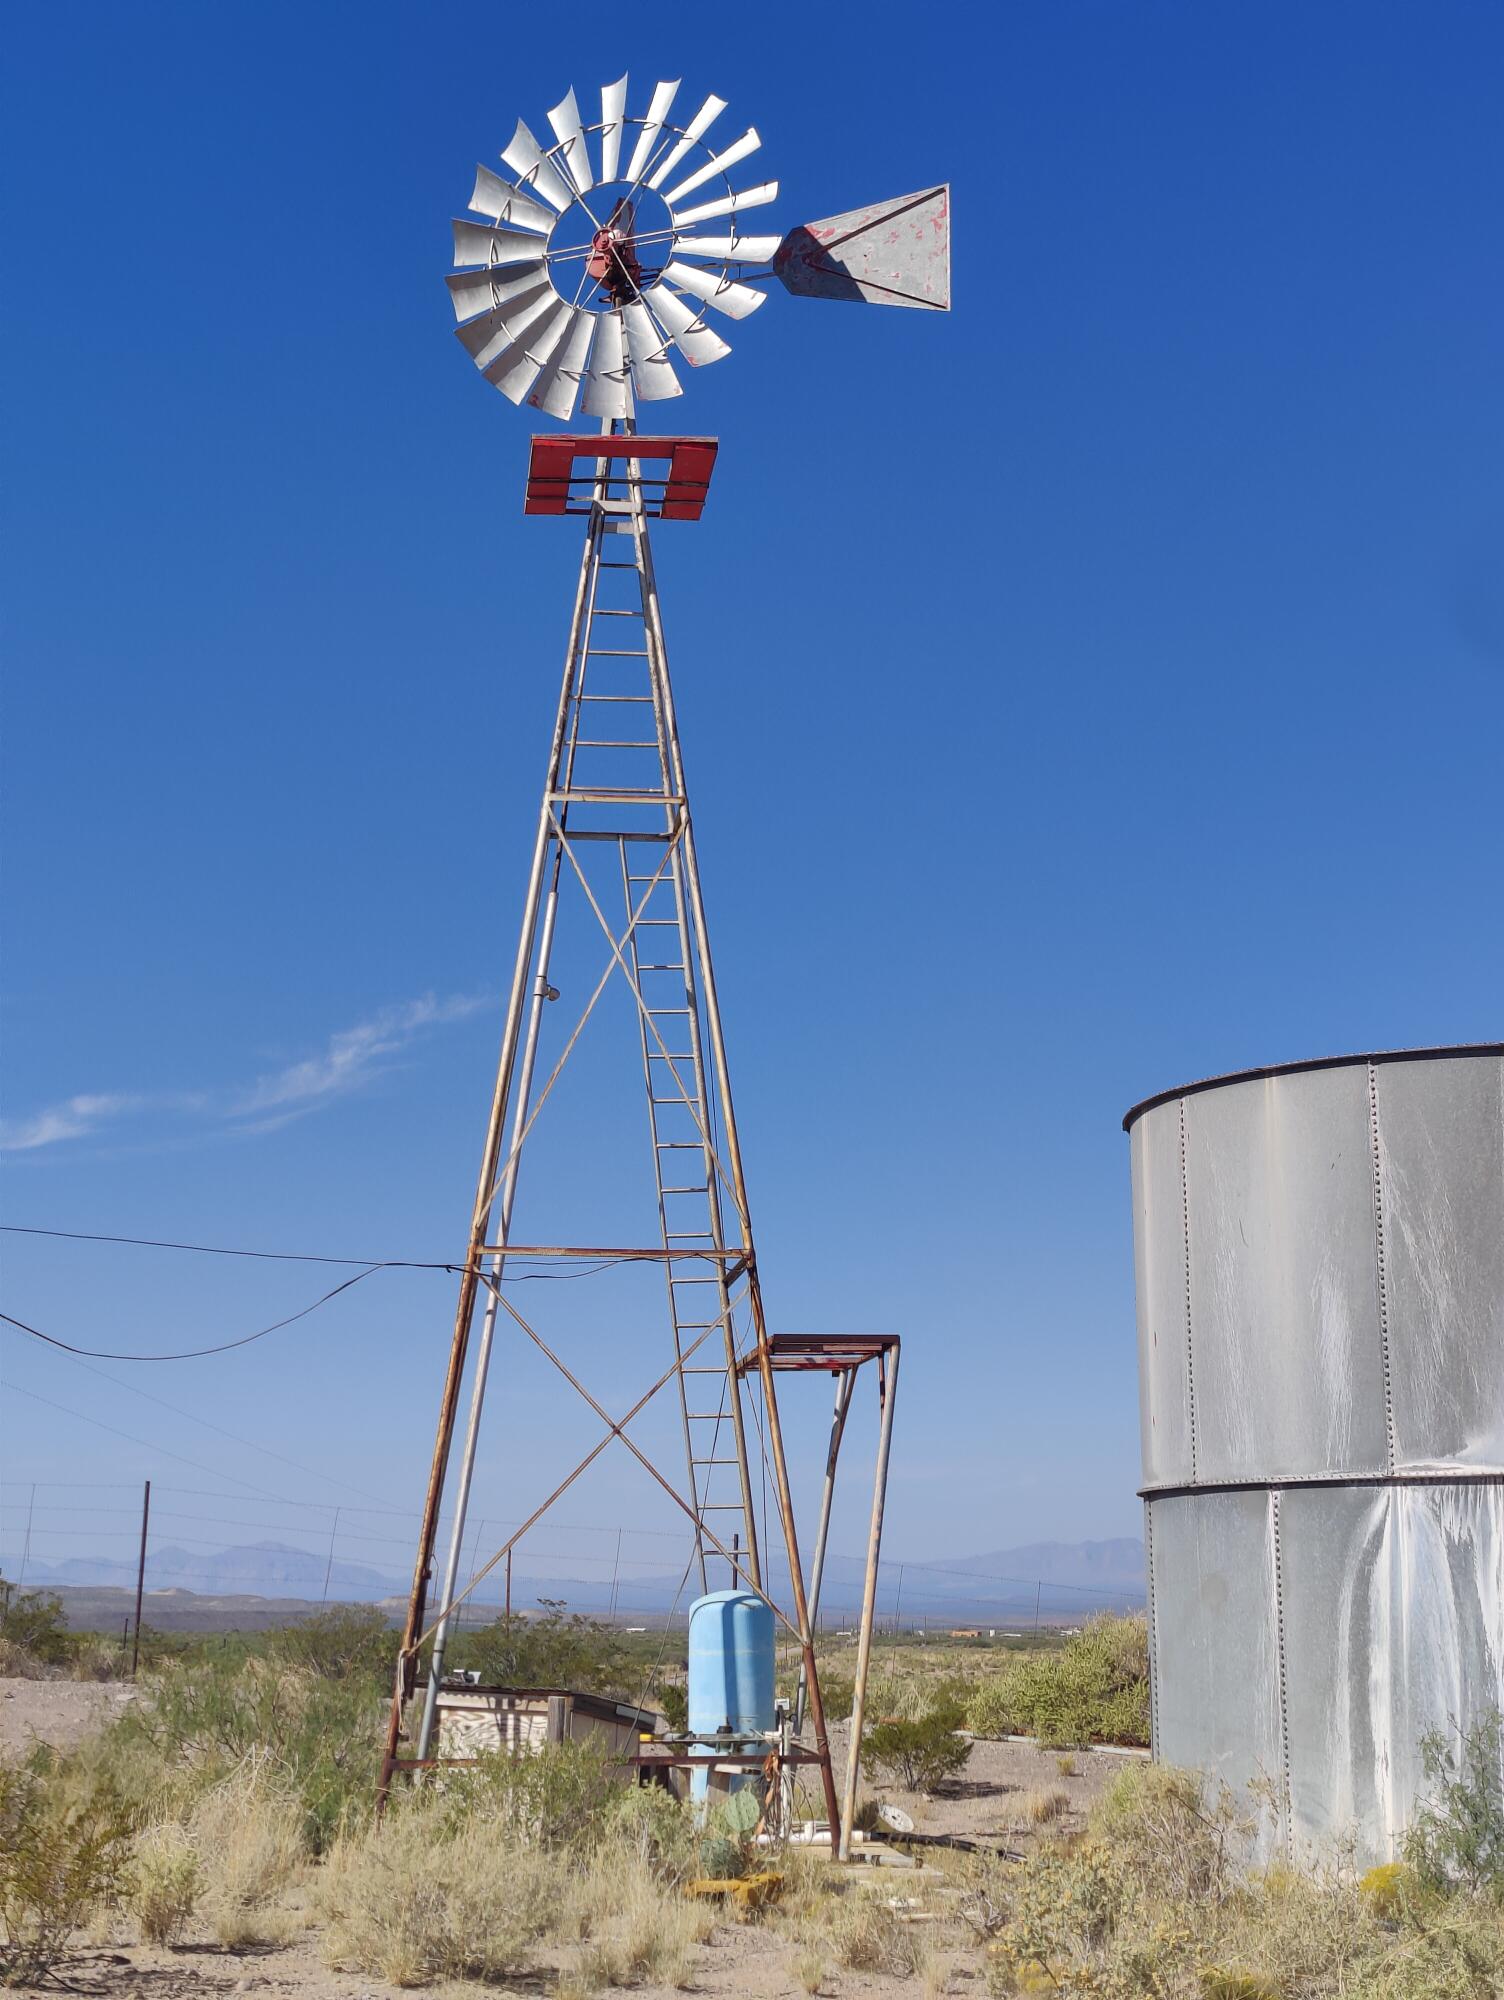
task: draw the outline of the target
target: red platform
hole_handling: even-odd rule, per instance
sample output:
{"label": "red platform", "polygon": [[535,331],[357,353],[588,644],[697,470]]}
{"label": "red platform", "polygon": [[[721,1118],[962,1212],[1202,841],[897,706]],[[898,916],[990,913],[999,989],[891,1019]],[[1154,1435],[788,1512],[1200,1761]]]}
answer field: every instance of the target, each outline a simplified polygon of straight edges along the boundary
{"label": "red platform", "polygon": [[[635,460],[640,464],[645,513],[655,519],[698,520],[702,514],[719,441],[704,437],[654,437],[593,435],[533,436],[524,510],[525,514],[584,514],[596,479],[596,463],[603,458],[615,461]],[[649,470],[667,461],[665,470]]]}

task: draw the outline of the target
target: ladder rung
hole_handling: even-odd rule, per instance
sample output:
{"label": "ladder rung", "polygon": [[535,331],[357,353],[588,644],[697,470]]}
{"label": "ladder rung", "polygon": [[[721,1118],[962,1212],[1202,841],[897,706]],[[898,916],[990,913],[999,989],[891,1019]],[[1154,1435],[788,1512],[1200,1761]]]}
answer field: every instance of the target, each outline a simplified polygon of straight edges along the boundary
{"label": "ladder rung", "polygon": [[[575,698],[580,701],[597,702],[611,704],[630,704],[651,705],[652,697],[609,694],[582,694]],[[637,879],[652,879],[650,878],[633,878]]]}
{"label": "ladder rung", "polygon": [[613,608],[597,608],[592,611],[592,617],[628,617],[641,618],[642,614],[640,610]]}
{"label": "ladder rung", "polygon": [[[674,1277],[669,1282],[674,1285],[703,1284],[720,1284],[720,1278],[713,1277]],[[708,1372],[719,1373],[724,1371],[720,1369],[706,1371]],[[711,1322],[715,1324],[719,1322]]]}
{"label": "ladder rung", "polygon": [[599,560],[596,565],[598,569],[615,570],[635,570],[638,566],[634,563],[604,560]]}
{"label": "ladder rung", "polygon": [[586,649],[588,658],[614,657],[621,658],[645,658],[649,656],[645,649],[611,649],[592,646]]}
{"label": "ladder rung", "polygon": [[647,741],[637,740],[581,739],[575,738],[573,748],[628,748],[648,750],[655,750],[659,747],[656,740]]}
{"label": "ladder rung", "polygon": [[703,1184],[688,1186],[665,1186],[660,1189],[661,1193],[665,1195],[682,1195],[708,1193],[708,1186]]}
{"label": "ladder rung", "polygon": [[682,963],[649,963],[645,962],[638,967],[639,971],[655,971],[659,970],[683,972],[686,968]]}
{"label": "ladder rung", "polygon": [[655,1150],[687,1150],[704,1151],[703,1141],[681,1141],[679,1142],[655,1142]]}
{"label": "ladder rung", "polygon": [[742,1501],[727,1503],[702,1503],[698,1510],[701,1514],[716,1511],[733,1511],[741,1514],[744,1510]]}
{"label": "ladder rung", "polygon": [[[638,917],[635,923],[635,928],[650,927],[677,927],[679,919],[656,919],[644,917]],[[649,1012],[664,1013],[688,1013],[688,1008],[682,1009],[666,1009],[648,1010]]]}
{"label": "ladder rung", "polygon": [[739,1466],[739,1459],[715,1458],[705,1458],[695,1457],[690,1462],[697,1468],[704,1468],[709,1469]]}
{"label": "ladder rung", "polygon": [[693,1051],[679,1052],[667,1052],[649,1051],[648,1060],[658,1060],[675,1062],[682,1061],[693,1061]]}

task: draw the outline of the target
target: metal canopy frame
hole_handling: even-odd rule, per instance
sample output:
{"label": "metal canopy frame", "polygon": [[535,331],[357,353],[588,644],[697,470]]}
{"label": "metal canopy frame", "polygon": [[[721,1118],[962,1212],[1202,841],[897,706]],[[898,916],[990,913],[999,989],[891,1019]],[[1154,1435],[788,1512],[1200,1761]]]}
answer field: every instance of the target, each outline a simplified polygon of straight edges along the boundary
{"label": "metal canopy frame", "polygon": [[[800,1720],[806,1702],[815,1744],[789,1760],[818,1765],[833,1842],[843,1851],[854,1799],[862,1715],[856,1707],[844,1802],[837,1797],[815,1656],[814,1627],[837,1454],[857,1368],[878,1359],[882,1414],[859,1663],[858,1702],[864,1697],[898,1356],[898,1336],[770,1336],[766,1327],[647,524],[677,506],[679,518],[697,519],[714,460],[715,440],[637,438],[629,420],[612,419],[597,438],[535,438],[529,480],[529,511],[585,513],[585,541],[486,1138],[473,1208],[411,1590],[391,1702],[379,1794],[383,1804],[395,1774],[449,1762],[430,1754],[451,1619],[462,1603],[611,1443],[619,1441],[694,1526],[693,1558],[703,1592],[712,1559],[766,1601],[800,1648]],[[657,1242],[612,1246],[513,1243],[511,1225],[521,1158],[539,1115],[603,994],[619,975],[632,992],[647,1105],[658,1218]],[[602,1436],[462,1588],[459,1572],[489,1368],[501,1315],[567,1380],[603,1425]],[[646,1391],[617,1418],[505,1292],[507,1263],[523,1259],[571,1265],[654,1263],[663,1269],[674,1357]],[[805,1586],[776,1389],[778,1373],[821,1369],[837,1376],[837,1410],[810,1589]],[[603,970],[540,1088],[536,1077],[562,887],[578,889],[606,945]],[[767,1593],[754,1506],[743,1389],[756,1377],[791,1587],[787,1612]],[[689,1489],[681,1492],[627,1429],[671,1381],[676,1385]],[[450,1542],[432,1608],[439,1524],[477,1316],[469,1413],[457,1471]],[[604,842],[618,849],[623,915],[609,918],[584,862]],[[404,1707],[418,1691],[423,1649],[429,1653],[416,1745],[404,1756]],[[614,763],[631,752],[650,760],[649,775],[622,782]],[[645,1764],[690,1763],[693,1752],[643,1745]],[[642,468],[668,460],[668,475],[654,483]],[[643,677],[623,692],[623,663]],[[591,460],[583,481],[573,470],[579,456]]]}

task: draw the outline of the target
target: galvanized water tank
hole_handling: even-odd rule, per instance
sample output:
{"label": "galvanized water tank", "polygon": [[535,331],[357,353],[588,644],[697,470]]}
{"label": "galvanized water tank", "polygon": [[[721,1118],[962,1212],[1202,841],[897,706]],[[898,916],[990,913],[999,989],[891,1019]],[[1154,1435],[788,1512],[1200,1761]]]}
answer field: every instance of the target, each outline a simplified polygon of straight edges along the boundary
{"label": "galvanized water tank", "polygon": [[1353,1831],[1364,1856],[1387,1859],[1422,1787],[1419,1741],[1428,1730],[1475,1723],[1504,1701],[1504,1044],[1401,1052],[1247,1072],[1153,1097],[1130,1112],[1154,1744],[1161,1760],[1212,1771],[1240,1789],[1263,1773],[1284,1802],[1273,1836],[1298,1852]]}
{"label": "galvanized water tank", "polygon": [[[775,1632],[773,1611],[764,1599],[746,1590],[728,1589],[702,1596],[690,1606],[688,1640],[688,1727],[695,1739],[731,1732],[746,1732],[750,1747],[775,1724]],[[692,1796],[703,1797],[709,1780],[706,1767],[695,1767],[691,1783]],[[731,1778],[725,1789],[736,1789],[755,1780],[755,1775]]]}

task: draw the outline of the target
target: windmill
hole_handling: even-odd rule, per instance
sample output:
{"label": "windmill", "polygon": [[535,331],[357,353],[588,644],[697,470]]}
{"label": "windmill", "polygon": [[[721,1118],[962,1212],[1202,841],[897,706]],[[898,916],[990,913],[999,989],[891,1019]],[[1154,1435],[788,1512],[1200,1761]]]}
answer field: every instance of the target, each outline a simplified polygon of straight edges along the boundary
{"label": "windmill", "polygon": [[[632,1453],[692,1525],[691,1572],[703,1591],[722,1577],[772,1603],[765,1520],[759,1528],[750,1431],[773,1478],[791,1604],[773,1608],[800,1648],[800,1716],[807,1700],[814,1749],[783,1743],[787,1759],[817,1766],[833,1833],[852,1815],[898,1359],[896,1335],[771,1335],[766,1325],[649,535],[650,519],[699,519],[717,453],[714,438],[639,434],[639,409],[683,394],[678,366],[705,367],[731,352],[725,331],[763,307],[773,283],[795,296],[947,311],[949,304],[949,188],[940,185],[769,235],[747,232],[744,218],[777,200],[778,182],[733,183],[761,143],[754,127],[725,143],[710,136],[728,105],[713,94],[682,124],[674,121],[679,84],[658,82],[643,115],[627,114],[627,77],[602,88],[600,120],[585,125],[573,89],[548,114],[550,145],[521,122],[500,157],[507,174],[479,165],[466,218],[453,221],[454,271],[446,278],[460,341],[485,379],[510,399],[567,422],[580,411],[598,430],[533,437],[524,512],[584,518],[584,547],[458,1304],[387,1739],[382,1795],[395,1771],[428,1763],[452,1620],[482,1580],[611,1441]],[[601,1246],[560,1234],[535,1244],[517,1239],[513,1217],[524,1153],[569,1055],[611,981],[629,987],[646,1105],[655,1223],[649,1239]],[[483,1407],[499,1324],[556,1365],[606,1430],[525,1524],[461,1585],[463,1545]],[[846,1798],[837,1800],[812,1645],[836,1460],[858,1370],[875,1362],[881,1413]],[[511,1274],[596,1276],[646,1267],[662,1278],[667,1368],[625,1416],[611,1413],[516,1303]],[[833,1376],[835,1405],[821,1514],[808,1581],[801,1564],[775,1380],[785,1370]],[[604,969],[571,1031],[551,1024],[552,974],[566,899],[605,940]],[[626,1428],[672,1382],[688,1486],[680,1492]],[[429,1602],[466,1373],[472,1385],[436,1607]],[[399,1754],[424,1647],[429,1649],[414,1755]],[[641,1761],[692,1763],[682,1746],[659,1745]]]}

